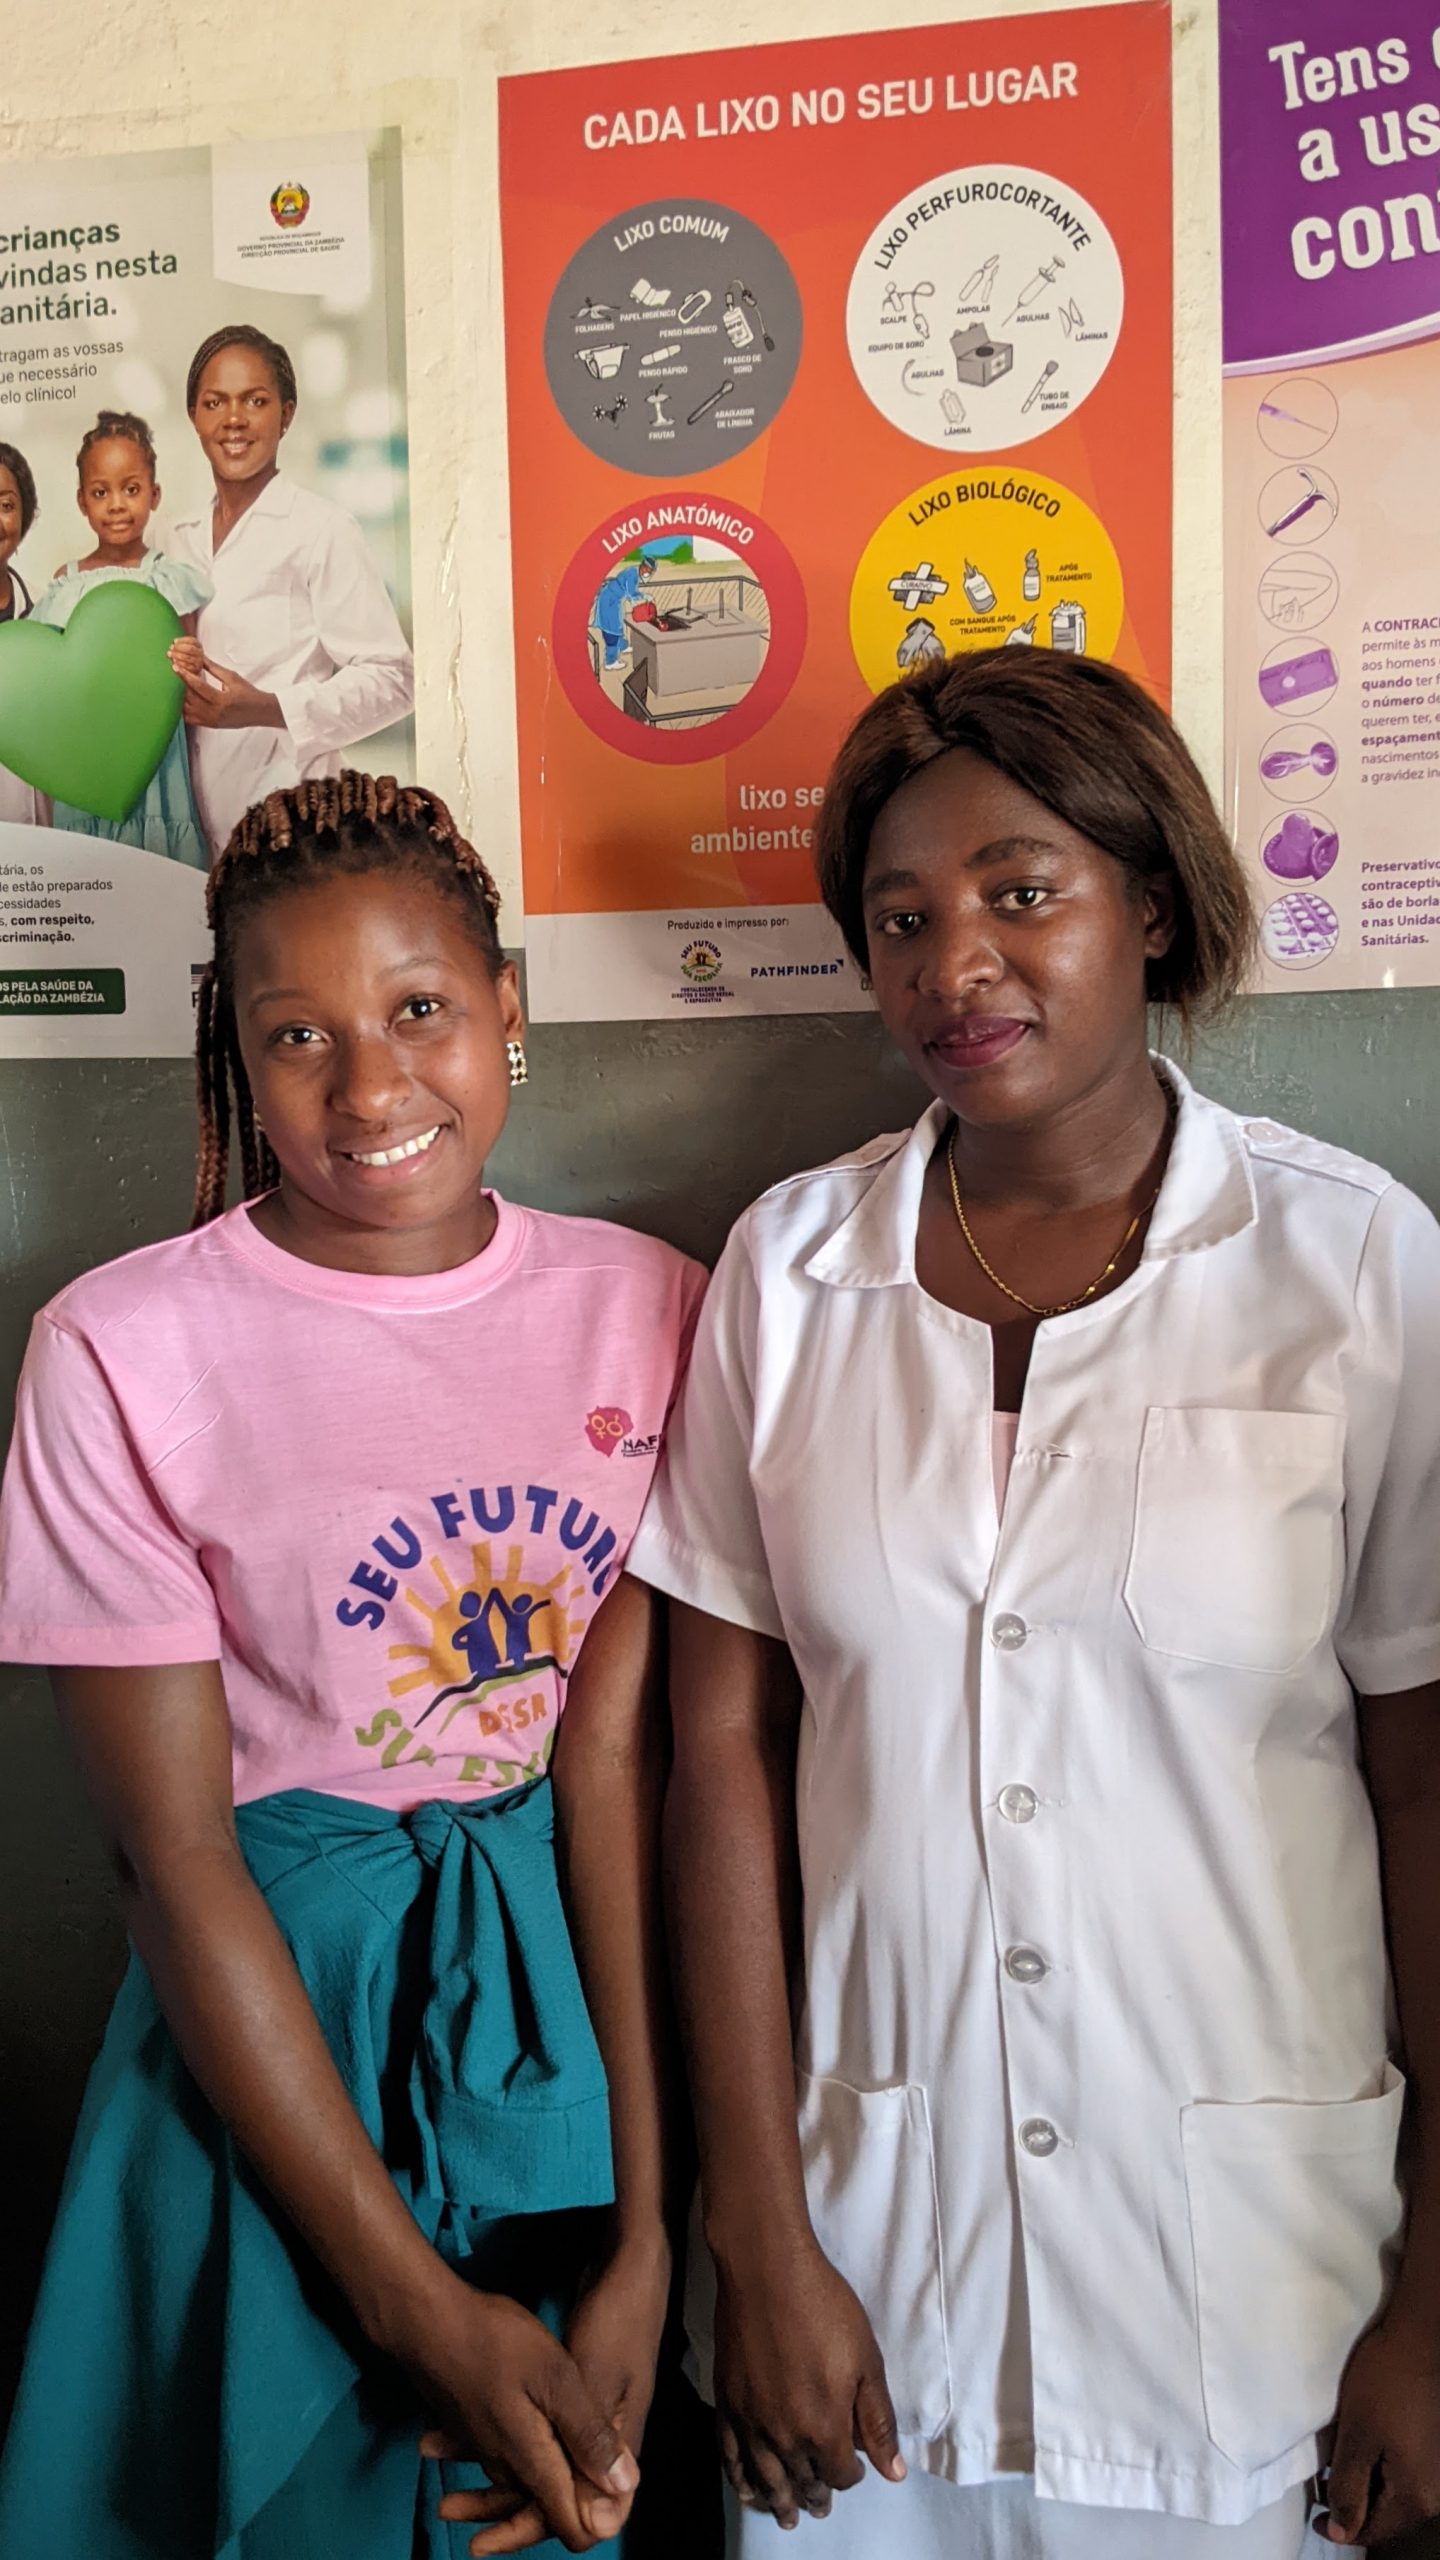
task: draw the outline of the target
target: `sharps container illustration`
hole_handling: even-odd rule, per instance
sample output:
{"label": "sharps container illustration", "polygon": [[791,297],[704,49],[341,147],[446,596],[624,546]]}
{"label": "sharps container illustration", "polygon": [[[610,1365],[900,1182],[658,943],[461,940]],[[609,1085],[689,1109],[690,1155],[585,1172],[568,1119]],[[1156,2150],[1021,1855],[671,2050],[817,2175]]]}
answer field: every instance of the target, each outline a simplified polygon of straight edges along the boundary
{"label": "sharps container illustration", "polygon": [[950,344],[958,382],[979,387],[986,387],[1010,372],[1013,362],[1013,346],[1009,343],[992,341],[983,326],[975,324],[964,330],[952,333]]}
{"label": "sharps container illustration", "polygon": [[1056,652],[1080,655],[1086,653],[1088,630],[1085,608],[1079,603],[1062,601],[1053,608],[1051,614],[1051,647]]}

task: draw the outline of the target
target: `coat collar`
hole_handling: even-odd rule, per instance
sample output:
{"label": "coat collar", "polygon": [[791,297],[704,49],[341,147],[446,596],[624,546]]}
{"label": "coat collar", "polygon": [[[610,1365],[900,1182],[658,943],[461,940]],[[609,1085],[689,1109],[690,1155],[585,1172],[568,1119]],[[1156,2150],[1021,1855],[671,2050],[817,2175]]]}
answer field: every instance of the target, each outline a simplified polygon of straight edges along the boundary
{"label": "coat collar", "polygon": [[[1145,1245],[1141,1264],[1172,1258],[1222,1242],[1254,1223],[1257,1210],[1254,1183],[1240,1125],[1228,1110],[1197,1093],[1173,1061],[1157,1058],[1156,1064],[1177,1097],[1176,1135]],[[875,1288],[915,1283],[915,1244],[925,1171],[948,1122],[948,1108],[937,1100],[884,1161],[860,1199],[805,1264],[806,1276],[836,1287]]]}
{"label": "coat collar", "polygon": [[[285,518],[292,514],[297,494],[296,486],[282,472],[277,472],[232,529],[227,541],[234,542],[252,519],[268,517]],[[213,499],[199,511],[177,522],[176,532],[199,533],[207,552],[213,556],[214,528],[214,504]]]}

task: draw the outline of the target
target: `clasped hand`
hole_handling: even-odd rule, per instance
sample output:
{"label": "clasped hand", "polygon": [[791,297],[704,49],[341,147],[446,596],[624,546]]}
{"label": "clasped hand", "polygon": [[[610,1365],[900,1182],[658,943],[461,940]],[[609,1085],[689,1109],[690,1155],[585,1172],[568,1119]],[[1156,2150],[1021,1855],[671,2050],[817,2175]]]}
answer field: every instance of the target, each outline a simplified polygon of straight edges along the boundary
{"label": "clasped hand", "polygon": [[523,2551],[554,2537],[575,2553],[618,2535],[628,2516],[639,2480],[638,2453],[649,2408],[668,2293],[668,2252],[618,2254],[579,2303],[562,2346],[533,2316],[503,2297],[471,2293],[454,2347],[439,2359],[431,2352],[420,2380],[440,2423],[421,2442],[429,2458],[480,2462],[493,2484],[487,2491],[452,2491],[439,2501],[444,2520],[482,2526],[469,2546],[478,2560]]}
{"label": "clasped hand", "polygon": [[1353,2353],[1342,2383],[1328,2486],[1328,2514],[1317,2523],[1316,2532],[1331,2543],[1373,2548],[1377,2558],[1385,2545],[1440,2515],[1440,2335],[1431,2324],[1411,2325],[1394,2310],[1363,2337]]}
{"label": "clasped hand", "polygon": [[855,2486],[863,2476],[862,2453],[883,2477],[896,2483],[906,2476],[882,2355],[867,2316],[851,2288],[812,2241],[792,2259],[738,2281],[723,2269],[719,2271],[716,2320],[716,2388],[722,2456],[735,2495],[743,2505],[770,2512],[784,2529],[795,2529],[801,2514],[828,2515],[834,2494]]}

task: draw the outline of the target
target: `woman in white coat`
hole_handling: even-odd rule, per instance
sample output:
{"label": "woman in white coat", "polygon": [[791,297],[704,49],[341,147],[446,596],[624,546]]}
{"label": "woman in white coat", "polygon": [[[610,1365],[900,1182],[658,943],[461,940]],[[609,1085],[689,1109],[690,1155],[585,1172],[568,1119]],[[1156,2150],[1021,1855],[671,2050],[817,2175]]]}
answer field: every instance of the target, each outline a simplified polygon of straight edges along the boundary
{"label": "woman in white coat", "polygon": [[[713,2366],[738,2554],[768,2552],[777,2520],[845,2560],[1296,2560],[1333,2421],[1327,2536],[1376,2544],[1440,2507],[1440,1229],[1387,1174],[1335,1148],[1210,1103],[1146,1045],[1152,1003],[1192,1018],[1241,984],[1252,932],[1243,879],[1197,771],[1164,714],[1121,674],[1043,652],[996,651],[926,667],[866,710],[838,759],[819,835],[823,891],[891,1033],[936,1099],[914,1130],[778,1186],[740,1221],[715,1276],[662,1473],[629,1567],[673,1595],[674,1773],[668,1823],[674,1947],[699,2130],[705,2239],[694,2286],[697,2345]],[[1410,2084],[1408,2227],[1395,2183],[1404,2061]]]}
{"label": "woman in white coat", "polygon": [[285,348],[253,327],[235,324],[217,331],[196,351],[187,382],[187,408],[213,474],[214,502],[176,528],[173,548],[213,581],[214,598],[199,614],[195,641],[177,643],[171,657],[185,681],[193,785],[213,855],[220,851],[244,811],[272,791],[341,770],[357,744],[406,716],[413,703],[413,657],[365,535],[343,508],[281,474],[277,455],[299,402],[293,365]]}

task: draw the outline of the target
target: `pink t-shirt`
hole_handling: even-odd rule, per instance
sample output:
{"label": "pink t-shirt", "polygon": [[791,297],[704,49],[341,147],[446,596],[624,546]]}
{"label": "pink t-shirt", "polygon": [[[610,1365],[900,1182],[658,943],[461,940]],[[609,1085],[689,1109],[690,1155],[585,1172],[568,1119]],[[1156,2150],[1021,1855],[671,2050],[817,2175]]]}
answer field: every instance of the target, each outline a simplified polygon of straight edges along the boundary
{"label": "pink t-shirt", "polygon": [[705,1277],[668,1246],[609,1224],[539,1214],[497,1199],[498,1225],[486,1253],[460,1268],[421,1277],[381,1277],[320,1269],[267,1242],[243,1207],[194,1233],[146,1248],[78,1279],[35,1320],[0,1510],[0,1660],[61,1665],[152,1665],[219,1659],[233,1723],[236,1801],[299,1786],[403,1809],[430,1797],[476,1798],[540,1774],[547,1764],[571,1666],[600,1599],[623,1562],[644,1503]]}

